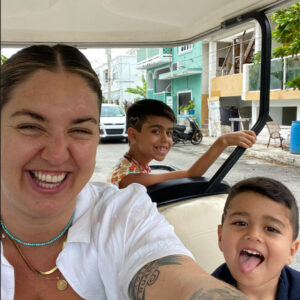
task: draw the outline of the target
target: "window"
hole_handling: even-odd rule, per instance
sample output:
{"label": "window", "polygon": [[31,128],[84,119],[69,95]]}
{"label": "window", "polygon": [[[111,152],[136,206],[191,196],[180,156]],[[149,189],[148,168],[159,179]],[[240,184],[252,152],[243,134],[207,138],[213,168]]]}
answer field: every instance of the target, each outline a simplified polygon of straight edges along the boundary
{"label": "window", "polygon": [[189,52],[192,50],[192,44],[188,44],[183,46],[178,47],[178,54],[181,54]]}
{"label": "window", "polygon": [[114,80],[118,79],[118,70],[119,69],[115,68],[113,70],[113,77],[112,75],[113,79]]}
{"label": "window", "polygon": [[108,82],[108,70],[104,70],[103,73],[104,81],[107,82]]}

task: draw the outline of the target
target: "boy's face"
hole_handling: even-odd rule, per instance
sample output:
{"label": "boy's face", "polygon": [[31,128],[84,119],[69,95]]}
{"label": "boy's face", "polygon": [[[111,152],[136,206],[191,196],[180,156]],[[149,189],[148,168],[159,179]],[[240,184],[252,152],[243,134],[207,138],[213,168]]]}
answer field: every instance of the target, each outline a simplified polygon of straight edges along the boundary
{"label": "boy's face", "polygon": [[218,232],[219,242],[219,246],[224,255],[227,264],[232,275],[238,283],[238,288],[242,290],[246,288],[261,288],[273,286],[276,287],[282,268],[286,265],[290,264],[299,246],[299,241],[292,241],[292,227],[290,223],[290,210],[282,204],[276,202],[267,197],[255,192],[243,192],[233,198],[227,212],[223,226],[219,225]]}
{"label": "boy's face", "polygon": [[132,128],[128,128],[128,136],[130,140],[130,147],[135,149],[135,151],[138,155],[137,160],[141,163],[147,164],[153,159],[160,161],[164,160],[165,157],[169,151],[172,146],[173,142],[172,137],[173,129],[174,125],[172,121],[165,117],[157,116],[149,116],[146,121],[143,125],[140,132]]}

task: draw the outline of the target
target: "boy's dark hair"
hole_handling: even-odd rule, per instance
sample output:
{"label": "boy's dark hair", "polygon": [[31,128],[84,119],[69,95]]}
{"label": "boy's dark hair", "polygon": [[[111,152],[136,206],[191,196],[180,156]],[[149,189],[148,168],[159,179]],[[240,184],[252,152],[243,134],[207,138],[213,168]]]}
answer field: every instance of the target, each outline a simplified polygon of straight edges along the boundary
{"label": "boy's dark hair", "polygon": [[128,108],[126,115],[126,119],[127,129],[131,127],[139,131],[141,131],[143,125],[146,121],[149,116],[160,116],[165,117],[169,119],[175,124],[176,120],[173,110],[167,105],[159,100],[149,99],[145,99],[136,102]]}
{"label": "boy's dark hair", "polygon": [[222,216],[222,225],[226,216],[226,215],[231,203],[231,200],[239,194],[245,192],[251,191],[265,196],[278,203],[282,204],[289,209],[291,213],[290,217],[290,221],[292,226],[293,232],[293,240],[297,239],[299,231],[299,213],[297,205],[295,198],[289,189],[279,181],[270,178],[262,177],[254,177],[247,179],[243,180],[235,184],[230,190],[224,208]]}

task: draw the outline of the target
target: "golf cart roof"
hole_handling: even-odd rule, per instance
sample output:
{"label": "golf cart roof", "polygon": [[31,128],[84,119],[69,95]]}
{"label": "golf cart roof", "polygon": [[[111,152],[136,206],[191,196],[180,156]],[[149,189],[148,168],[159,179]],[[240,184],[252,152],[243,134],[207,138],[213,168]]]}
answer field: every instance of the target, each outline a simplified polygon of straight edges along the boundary
{"label": "golf cart roof", "polygon": [[221,29],[221,24],[226,20],[231,19],[252,11],[273,11],[278,8],[292,4],[298,1],[282,0],[216,0],[212,1],[190,0],[181,1],[159,0],[146,1],[136,0],[90,0],[86,1],[76,0],[3,0],[1,4],[1,45],[8,47],[23,46],[31,44],[44,43],[48,44],[65,43],[83,47],[139,47],[180,45],[201,39],[214,32]]}

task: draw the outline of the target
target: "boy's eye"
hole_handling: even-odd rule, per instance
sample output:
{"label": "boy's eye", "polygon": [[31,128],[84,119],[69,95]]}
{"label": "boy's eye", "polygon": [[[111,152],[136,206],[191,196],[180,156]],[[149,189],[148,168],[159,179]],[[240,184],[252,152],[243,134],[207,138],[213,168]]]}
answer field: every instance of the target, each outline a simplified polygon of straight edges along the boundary
{"label": "boy's eye", "polygon": [[271,226],[266,226],[265,229],[270,232],[275,233],[280,233],[278,230]]}
{"label": "boy's eye", "polygon": [[236,221],[232,223],[233,225],[242,226],[247,226],[247,223],[244,221]]}
{"label": "boy's eye", "polygon": [[168,137],[172,137],[173,132],[171,131],[167,131],[167,135]]}
{"label": "boy's eye", "polygon": [[153,132],[152,133],[156,134],[160,134],[160,130],[156,129],[155,129],[151,131]]}

